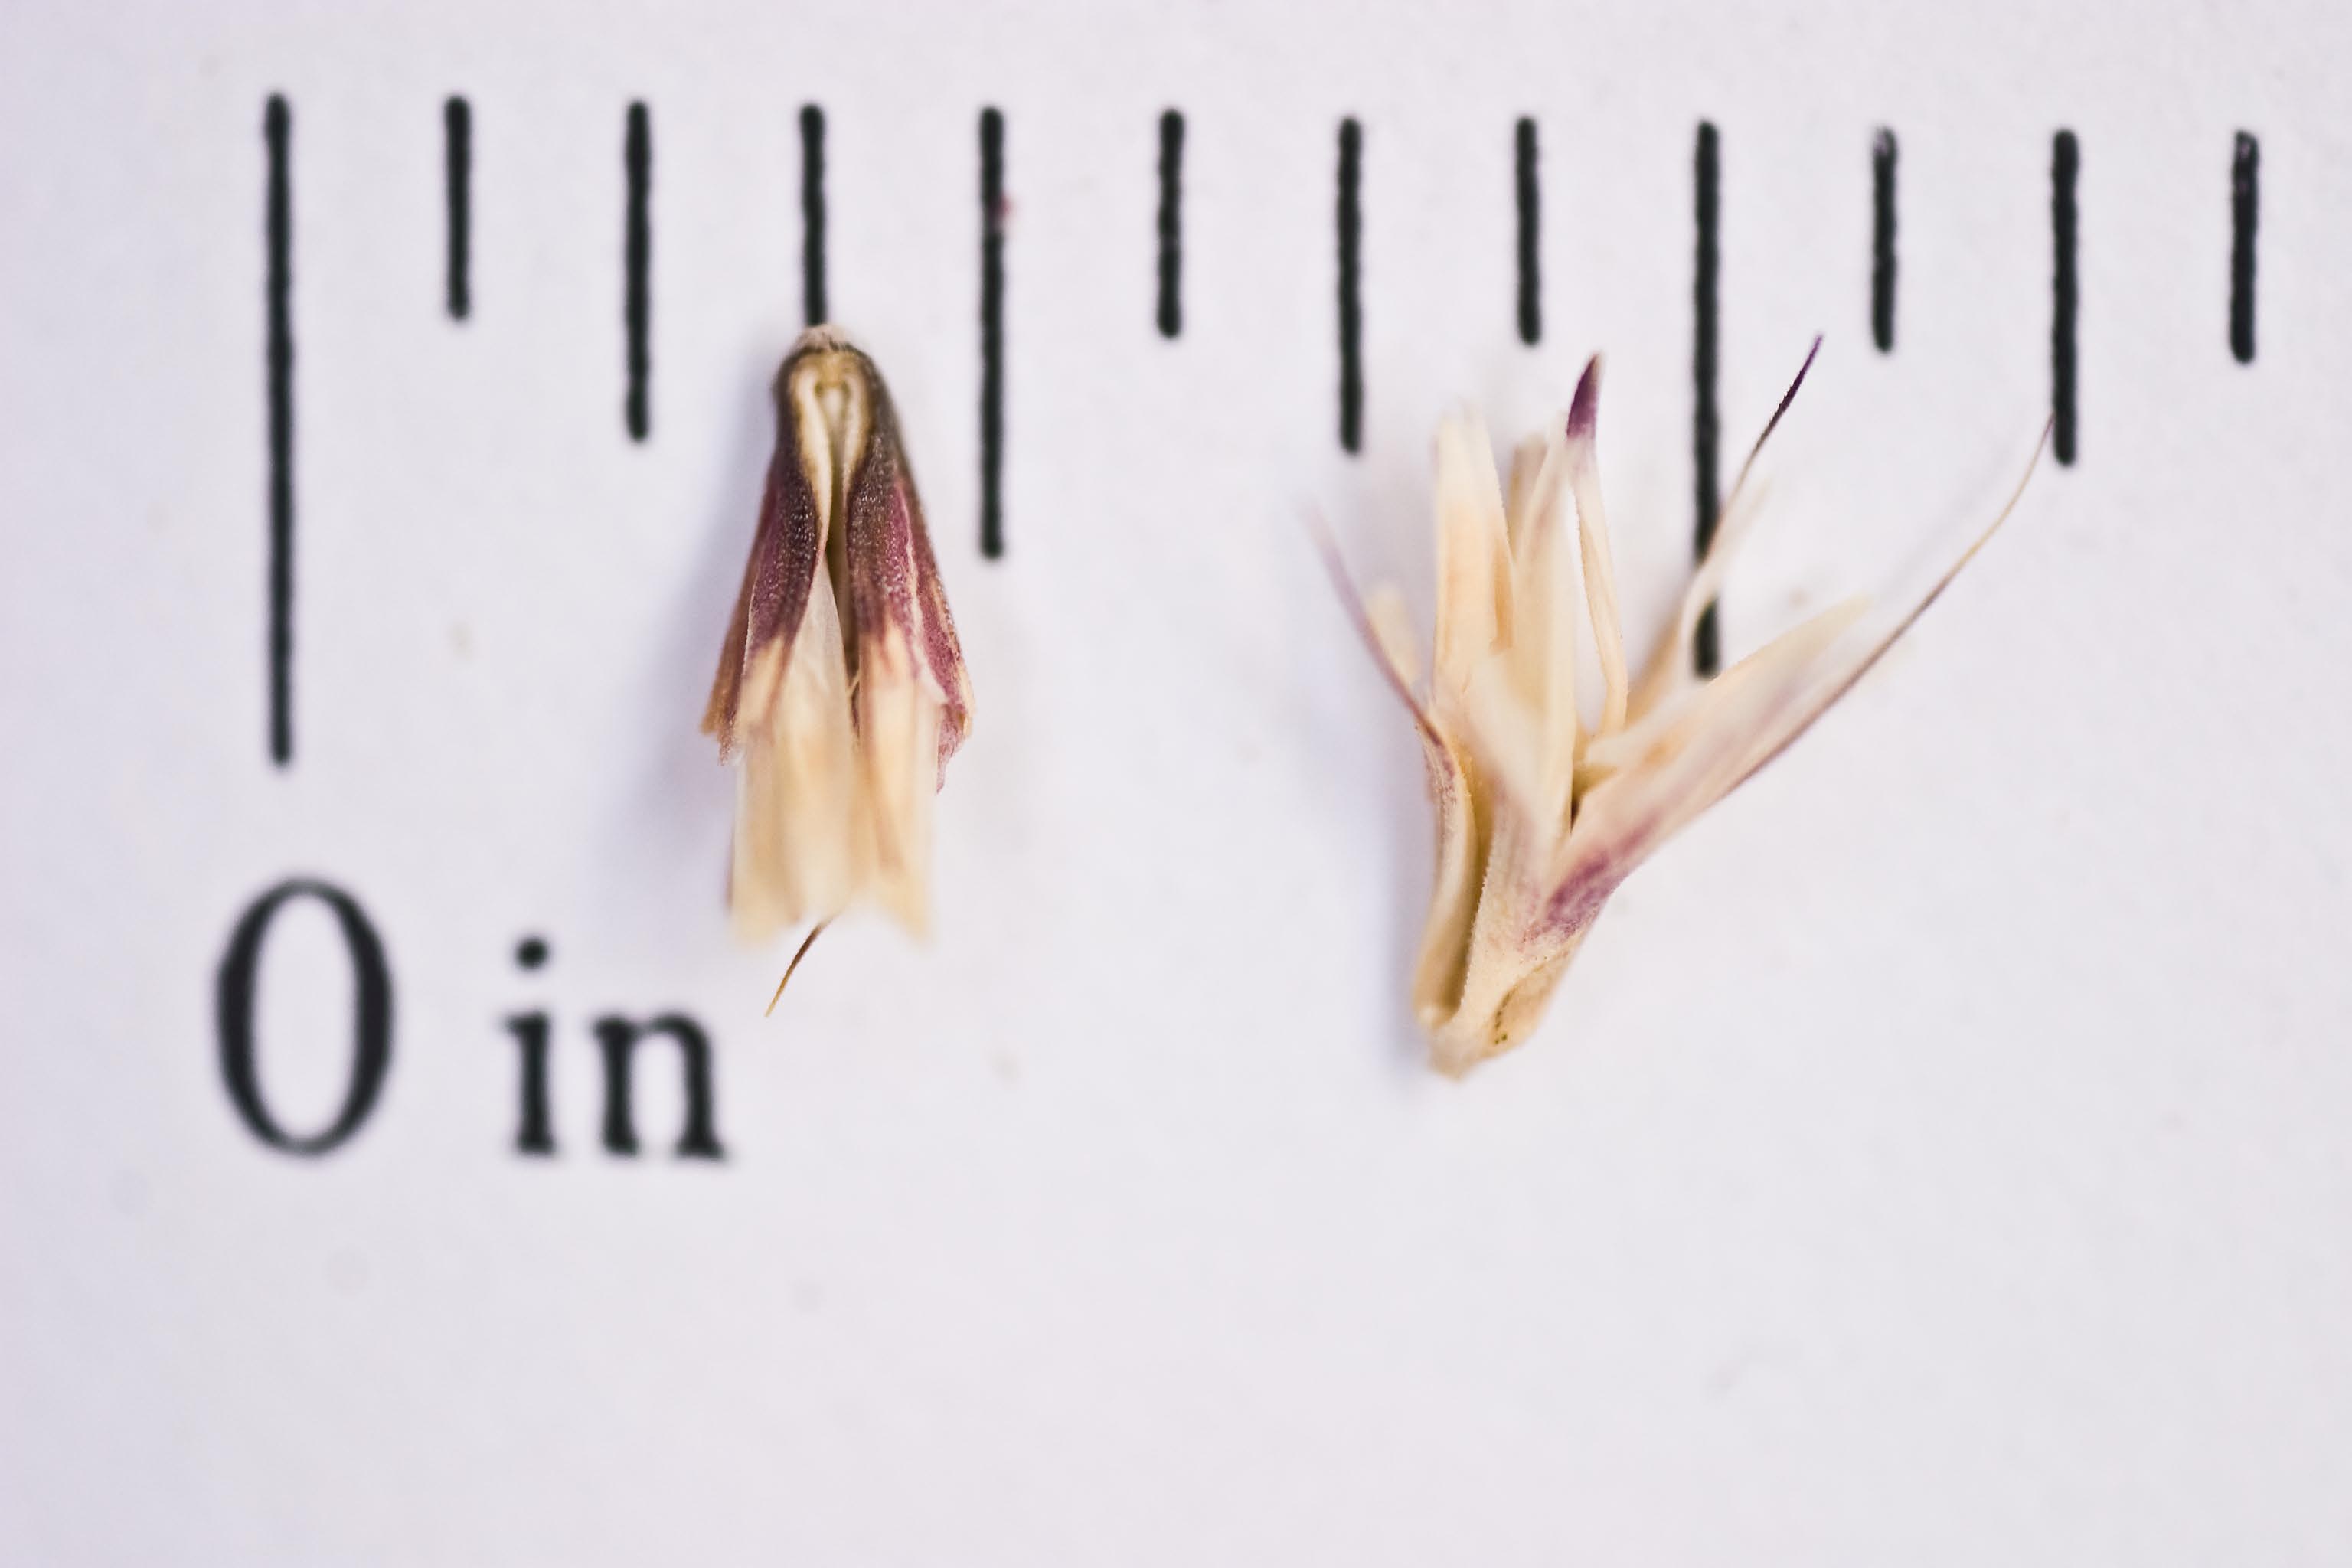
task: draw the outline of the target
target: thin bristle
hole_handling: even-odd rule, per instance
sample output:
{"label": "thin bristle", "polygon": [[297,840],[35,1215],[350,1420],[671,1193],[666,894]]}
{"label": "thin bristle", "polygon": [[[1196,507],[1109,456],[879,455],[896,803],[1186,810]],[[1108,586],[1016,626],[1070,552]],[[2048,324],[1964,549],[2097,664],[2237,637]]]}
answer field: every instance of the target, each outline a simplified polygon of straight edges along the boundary
{"label": "thin bristle", "polygon": [[[1729,497],[1736,498],[1746,482],[1761,451],[1791,405],[1822,345],[1824,336],[1817,332],[1801,364],[1750,450],[1735,479]],[[1729,501],[1727,498],[1723,510],[1728,510]]]}
{"label": "thin bristle", "polygon": [[832,921],[828,919],[820,921],[812,929],[790,962],[763,1015],[772,1016],[793,975],[817,939]]}
{"label": "thin bristle", "polygon": [[2032,453],[2010,496],[1994,519],[1941,575],[1922,598],[1811,709],[1811,714],[1739,778],[1744,783],[1786,751],[1820,715],[1836,704],[1861,681],[1941,595],[2015,511],[2050,440],[2055,421],[2054,415],[2045,424]]}
{"label": "thin bristle", "polygon": [[1423,734],[1431,742],[1443,747],[1444,740],[1424,703],[1398,673],[1385,653],[1378,633],[1365,607],[1365,600],[1344,563],[1337,542],[1319,512],[1310,508],[1306,514],[1306,526],[1346,612],[1387,683],[1406,706]]}

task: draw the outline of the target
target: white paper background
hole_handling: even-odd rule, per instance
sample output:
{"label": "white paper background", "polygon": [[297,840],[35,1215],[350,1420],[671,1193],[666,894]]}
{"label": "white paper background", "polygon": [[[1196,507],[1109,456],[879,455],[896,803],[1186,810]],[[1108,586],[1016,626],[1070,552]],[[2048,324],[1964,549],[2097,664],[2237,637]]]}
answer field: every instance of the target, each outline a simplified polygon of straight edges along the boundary
{"label": "white paper background", "polygon": [[[0,661],[8,761],[0,803],[0,1559],[26,1563],[2338,1563],[2352,1547],[2352,981],[2347,978],[2352,552],[2340,456],[2352,240],[2342,13],[2326,7],[1499,5],[16,5],[0,57]],[[1423,1069],[1401,997],[1429,854],[1414,744],[1324,586],[1298,519],[1323,509],[1360,571],[1424,583],[1427,433],[1463,397],[1515,433],[1559,405],[1585,352],[1610,351],[1602,456],[1635,609],[1664,607],[1687,540],[1691,133],[1722,126],[1726,468],[1817,329],[1831,340],[1775,467],[1774,510],[1726,610],[1737,646],[1849,589],[1898,582],[1987,512],[2047,405],[2050,132],[2082,136],[2082,460],[2043,471],[2012,528],[1832,721],[1646,868],[1609,910],[1535,1041],[1459,1086]],[[935,942],[845,921],[763,1022],[780,952],[735,951],[719,898],[730,791],[694,729],[765,462],[764,380],[798,322],[798,106],[828,111],[831,303],[892,376],[979,689],[979,726],[941,797]],[[393,1071],[362,1134],[320,1161],[264,1150],[230,1111],[211,1034],[214,969],[247,901],[298,872],[350,888],[385,938],[398,990]],[[299,500],[296,766],[265,762],[261,104],[272,89],[293,102]],[[603,1153],[591,1016],[686,1007],[716,1037],[722,1166],[673,1162],[674,1074],[646,1047],[636,1162]],[[284,1121],[315,1128],[339,1096],[349,1026],[331,927],[289,910],[269,951],[264,1075]],[[1007,560],[977,557],[976,123],[986,102],[1009,117]],[[631,97],[654,113],[654,440],[621,433],[621,132]],[[1331,223],[1335,124],[1365,121],[1366,449],[1337,451]],[[2224,346],[2231,134],[2262,136],[2261,357],[2240,368]],[[1546,341],[1512,336],[1510,125],[1542,121]],[[474,320],[441,314],[441,100],[474,104]],[[1899,347],[1867,344],[1868,148],[1881,122],[1902,137]],[[1185,336],[1151,330],[1155,124],[1186,110]],[[513,1011],[555,1013],[559,1159],[517,1159]],[[528,931],[555,950],[536,976],[509,958]]]}

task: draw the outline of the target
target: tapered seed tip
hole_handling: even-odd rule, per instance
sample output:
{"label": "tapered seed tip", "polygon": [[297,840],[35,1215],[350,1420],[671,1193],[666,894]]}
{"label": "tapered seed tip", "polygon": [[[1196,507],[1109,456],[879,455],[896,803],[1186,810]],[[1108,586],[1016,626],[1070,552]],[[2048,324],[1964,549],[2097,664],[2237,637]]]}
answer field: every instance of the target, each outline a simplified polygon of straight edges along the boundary
{"label": "tapered seed tip", "polygon": [[1597,399],[1602,364],[1601,356],[1596,354],[1588,363],[1577,384],[1567,423],[1566,437],[1570,441],[1590,440],[1594,437],[1597,426]]}
{"label": "tapered seed tip", "polygon": [[806,328],[793,344],[791,353],[796,355],[806,352],[846,349],[853,346],[847,334],[830,323],[820,323]]}

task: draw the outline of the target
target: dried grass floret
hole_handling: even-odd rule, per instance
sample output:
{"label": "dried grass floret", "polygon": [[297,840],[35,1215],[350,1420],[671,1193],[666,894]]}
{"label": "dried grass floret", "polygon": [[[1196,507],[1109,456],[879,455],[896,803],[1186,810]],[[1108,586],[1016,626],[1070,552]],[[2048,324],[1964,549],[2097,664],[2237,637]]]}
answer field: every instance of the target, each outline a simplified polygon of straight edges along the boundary
{"label": "dried grass floret", "polygon": [[[1445,419],[1436,437],[1437,588],[1431,669],[1423,680],[1417,642],[1400,595],[1386,587],[1360,599],[1332,555],[1342,595],[1420,731],[1438,824],[1435,880],[1410,990],[1438,1068],[1456,1077],[1522,1040],[1536,1026],[1556,985],[1612,892],[1664,841],[1774,759],[1867,672],[1996,531],[2022,495],[2024,479],[1990,524],[1892,628],[1866,640],[1849,637],[1867,606],[1858,596],[1814,616],[1710,679],[1696,675],[1693,643],[1752,511],[1744,503],[1756,456],[1785,413],[1813,361],[1810,353],[1727,499],[1713,542],[1638,678],[1628,675],[1596,458],[1599,358],[1586,367],[1561,431],[1517,448],[1506,488],[1498,483],[1486,431],[1474,415]],[[1579,636],[1590,634],[1603,693],[1597,722],[1587,725],[1577,702]],[[1580,604],[1568,565],[1573,550],[1583,588]],[[1564,501],[1574,506],[1574,539],[1567,537]]]}
{"label": "dried grass floret", "polygon": [[724,643],[702,727],[738,766],[730,901],[738,935],[754,942],[808,919],[822,924],[858,901],[877,903],[917,935],[927,928],[931,800],[972,719],[970,684],[889,395],[873,362],[836,331],[820,326],[805,332],[784,360],[774,383],[778,434],[743,582]]}

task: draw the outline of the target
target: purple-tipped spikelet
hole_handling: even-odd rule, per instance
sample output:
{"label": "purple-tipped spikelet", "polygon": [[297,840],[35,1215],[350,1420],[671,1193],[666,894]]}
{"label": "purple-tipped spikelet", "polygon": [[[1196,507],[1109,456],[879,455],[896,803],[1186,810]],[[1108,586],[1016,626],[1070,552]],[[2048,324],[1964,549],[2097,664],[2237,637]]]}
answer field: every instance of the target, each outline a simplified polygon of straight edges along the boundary
{"label": "purple-tipped spikelet", "polygon": [[855,902],[870,898],[919,934],[926,925],[931,799],[971,721],[970,683],[887,389],[872,361],[831,328],[807,331],[784,360],[773,385],[779,429],[751,554],[702,725],[739,767],[730,898],[738,934],[754,942],[803,920],[825,921]]}
{"label": "purple-tipped spikelet", "polygon": [[[1506,497],[1496,476],[1486,430],[1473,415],[1443,421],[1436,440],[1437,583],[1433,669],[1426,685],[1402,599],[1386,588],[1360,602],[1340,572],[1341,588],[1422,734],[1439,826],[1435,882],[1412,984],[1412,998],[1440,1070],[1457,1076],[1524,1039],[1612,893],[1666,838],[1765,766],[1852,687],[1938,595],[2012,510],[2018,495],[1913,608],[1876,638],[1849,639],[1865,603],[1851,599],[1796,626],[1711,679],[1694,675],[1693,639],[1744,528],[1744,466],[1710,547],[1639,678],[1628,676],[1595,455],[1600,360],[1587,365],[1560,435],[1529,439],[1517,452]],[[1583,622],[1597,650],[1603,696],[1597,723],[1588,725],[1578,709],[1575,666],[1580,616],[1567,553],[1580,554]],[[1769,436],[1805,376],[1801,369],[1764,434]],[[1563,495],[1574,502],[1573,541],[1561,521]]]}

